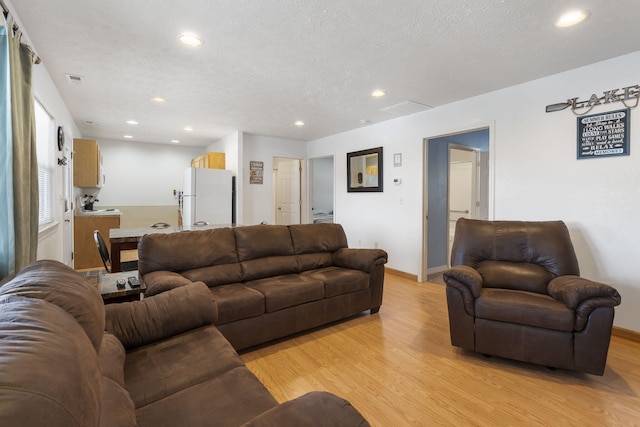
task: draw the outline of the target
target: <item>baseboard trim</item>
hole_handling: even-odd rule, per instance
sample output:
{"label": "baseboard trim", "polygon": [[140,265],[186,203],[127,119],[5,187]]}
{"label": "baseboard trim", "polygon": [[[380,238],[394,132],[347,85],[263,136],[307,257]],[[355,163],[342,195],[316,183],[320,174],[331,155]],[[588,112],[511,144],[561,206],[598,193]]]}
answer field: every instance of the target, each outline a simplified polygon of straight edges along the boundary
{"label": "baseboard trim", "polygon": [[391,274],[408,279],[415,281],[417,281],[417,275],[415,275],[398,270],[386,267],[385,270],[387,273]]}
{"label": "baseboard trim", "polygon": [[626,339],[632,341],[636,342],[640,342],[640,332],[638,332],[631,330],[615,326],[613,326],[612,331],[612,335],[618,337]]}

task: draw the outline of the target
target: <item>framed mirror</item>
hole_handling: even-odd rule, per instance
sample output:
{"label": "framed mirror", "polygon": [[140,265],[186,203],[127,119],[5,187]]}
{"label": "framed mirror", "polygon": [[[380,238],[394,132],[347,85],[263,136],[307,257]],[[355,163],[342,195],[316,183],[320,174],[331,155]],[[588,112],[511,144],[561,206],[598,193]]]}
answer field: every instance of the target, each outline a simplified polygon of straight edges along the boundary
{"label": "framed mirror", "polygon": [[383,192],[383,147],[376,148],[347,153],[347,192]]}

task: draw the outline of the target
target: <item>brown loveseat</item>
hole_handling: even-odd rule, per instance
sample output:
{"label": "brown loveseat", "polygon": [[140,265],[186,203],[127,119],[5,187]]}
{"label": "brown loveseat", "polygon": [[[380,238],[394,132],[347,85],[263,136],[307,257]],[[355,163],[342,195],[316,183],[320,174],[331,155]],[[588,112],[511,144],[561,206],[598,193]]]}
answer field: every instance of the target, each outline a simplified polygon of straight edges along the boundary
{"label": "brown loveseat", "polygon": [[95,426],[287,426],[366,426],[368,422],[346,401],[326,392],[314,392],[280,405],[244,364],[232,347],[212,324],[217,316],[216,306],[211,301],[209,290],[202,283],[181,287],[142,301],[107,305],[105,330],[105,308],[97,288],[69,268],[55,261],[38,261],[26,267],[12,280],[0,287],[0,426],[90,427]]}
{"label": "brown loveseat", "polygon": [[338,224],[321,223],[289,226],[263,225],[161,234],[144,235],[139,244],[139,272],[147,287],[146,295],[156,295],[166,290],[200,281],[208,286],[219,310],[217,325],[222,334],[239,350],[357,314],[367,310],[376,313],[382,302],[384,271],[387,255],[384,250],[348,248],[344,229]]}
{"label": "brown loveseat", "polygon": [[444,273],[452,345],[487,354],[554,367],[602,375],[605,367],[614,315],[614,307],[620,304],[620,295],[613,287],[579,277],[578,263],[567,227],[562,221],[489,221],[461,219],[457,222],[451,258],[452,268]]}

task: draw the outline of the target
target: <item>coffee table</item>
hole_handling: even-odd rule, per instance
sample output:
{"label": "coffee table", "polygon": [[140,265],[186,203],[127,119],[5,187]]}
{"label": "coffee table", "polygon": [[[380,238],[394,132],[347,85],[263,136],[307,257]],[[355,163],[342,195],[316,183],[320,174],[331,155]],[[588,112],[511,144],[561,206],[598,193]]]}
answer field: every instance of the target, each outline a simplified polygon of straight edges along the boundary
{"label": "coffee table", "polygon": [[[138,271],[128,271],[126,272],[122,272],[107,274],[108,273],[98,275],[98,288],[100,291],[105,304],[120,302],[125,302],[143,299],[146,286],[143,281],[139,278]],[[127,281],[123,289],[118,289],[116,283],[118,279],[123,279],[126,281],[128,277],[133,277],[140,279],[140,287],[136,288],[132,288]]]}

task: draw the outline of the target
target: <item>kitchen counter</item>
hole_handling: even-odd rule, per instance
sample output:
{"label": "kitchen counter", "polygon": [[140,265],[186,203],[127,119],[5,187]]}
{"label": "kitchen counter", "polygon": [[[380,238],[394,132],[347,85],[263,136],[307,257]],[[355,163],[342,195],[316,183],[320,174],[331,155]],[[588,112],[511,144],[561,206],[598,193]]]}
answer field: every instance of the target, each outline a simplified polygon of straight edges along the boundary
{"label": "kitchen counter", "polygon": [[77,210],[75,212],[75,216],[119,216],[121,215],[121,211],[117,209],[100,209],[98,210],[89,211]]}

